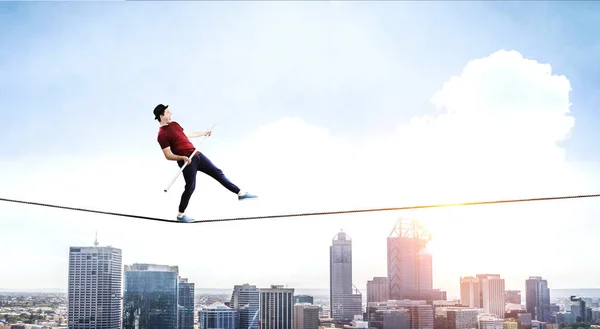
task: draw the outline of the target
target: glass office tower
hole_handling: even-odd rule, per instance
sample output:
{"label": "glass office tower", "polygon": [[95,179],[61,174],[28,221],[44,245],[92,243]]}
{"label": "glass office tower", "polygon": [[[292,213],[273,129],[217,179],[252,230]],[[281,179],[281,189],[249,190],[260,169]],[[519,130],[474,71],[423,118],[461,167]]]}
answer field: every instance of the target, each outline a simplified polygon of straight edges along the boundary
{"label": "glass office tower", "polygon": [[178,325],[178,267],[174,266],[147,264],[135,264],[130,266],[126,265],[124,273],[123,327],[123,329],[177,329]]}

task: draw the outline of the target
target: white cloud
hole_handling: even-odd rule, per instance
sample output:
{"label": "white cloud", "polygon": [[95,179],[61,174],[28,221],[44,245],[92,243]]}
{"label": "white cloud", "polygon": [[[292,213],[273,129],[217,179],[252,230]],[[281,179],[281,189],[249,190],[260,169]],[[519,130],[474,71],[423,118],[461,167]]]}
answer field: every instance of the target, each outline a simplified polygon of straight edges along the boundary
{"label": "white cloud", "polygon": [[[244,164],[257,180],[255,186],[270,186],[267,190],[288,191],[304,191],[306,198],[313,194],[363,199],[367,197],[372,203],[389,194],[389,200],[400,197],[426,201],[437,191],[442,196],[461,199],[535,194],[552,191],[552,185],[570,178],[564,159],[564,150],[556,143],[567,138],[574,124],[574,118],[570,116],[568,94],[571,85],[564,76],[550,75],[549,66],[525,59],[517,52],[499,51],[486,58],[478,59],[468,63],[460,77],[452,77],[432,98],[432,103],[441,109],[441,113],[413,118],[409,123],[399,125],[395,133],[384,138],[368,140],[356,146],[330,134],[325,128],[316,127],[297,118],[287,118],[263,127],[237,150],[231,152],[225,163],[233,163],[237,158],[244,159]],[[559,185],[561,191],[579,187]]]}
{"label": "white cloud", "polygon": [[[236,158],[252,159],[244,163],[246,174],[252,173],[251,185],[270,197],[262,200],[265,214],[277,209],[292,212],[299,209],[306,211],[332,210],[384,206],[401,206],[428,203],[545,196],[587,192],[585,183],[565,161],[564,150],[556,144],[567,138],[575,124],[569,110],[570,83],[564,76],[552,75],[549,65],[525,59],[516,51],[499,51],[489,56],[469,62],[460,75],[449,80],[433,96],[432,103],[440,109],[440,113],[413,118],[409,123],[399,125],[397,131],[390,136],[356,145],[331,135],[325,128],[316,127],[297,118],[287,118],[263,127],[223,162],[233,164]],[[572,216],[581,203],[557,202],[411,212],[433,229],[437,284],[452,290],[458,276],[476,272],[497,271],[509,278],[509,284],[520,284],[520,280],[532,273],[552,271],[550,264],[557,254],[536,255],[534,259],[518,255],[535,253],[541,241],[560,238],[561,230],[551,226],[565,216]],[[349,217],[344,226],[363,249],[355,253],[356,279],[361,285],[370,276],[385,274],[385,259],[381,257],[372,262],[372,255],[385,253],[385,238],[391,229],[390,214],[368,214],[353,220]],[[318,227],[320,231],[335,232],[343,221],[329,222],[324,217]],[[308,232],[317,228],[306,225],[295,227],[301,232]],[[376,221],[376,217],[389,220]],[[460,261],[466,255],[468,260]]]}

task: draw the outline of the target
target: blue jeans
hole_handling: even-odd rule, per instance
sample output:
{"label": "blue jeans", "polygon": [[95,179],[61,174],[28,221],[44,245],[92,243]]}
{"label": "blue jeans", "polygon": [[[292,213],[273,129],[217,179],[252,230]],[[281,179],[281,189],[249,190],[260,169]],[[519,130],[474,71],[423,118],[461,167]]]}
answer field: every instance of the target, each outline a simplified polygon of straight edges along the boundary
{"label": "blue jeans", "polygon": [[[198,155],[193,157],[191,162],[184,168],[182,173],[186,183],[184,192],[183,192],[179,206],[179,212],[183,213],[187,207],[190,199],[196,187],[196,175],[198,171],[200,171],[212,177],[233,193],[239,193],[240,189],[234,184],[223,174],[222,170],[218,168],[205,156],[201,152]],[[177,161],[180,168],[183,166],[184,162],[182,161]]]}

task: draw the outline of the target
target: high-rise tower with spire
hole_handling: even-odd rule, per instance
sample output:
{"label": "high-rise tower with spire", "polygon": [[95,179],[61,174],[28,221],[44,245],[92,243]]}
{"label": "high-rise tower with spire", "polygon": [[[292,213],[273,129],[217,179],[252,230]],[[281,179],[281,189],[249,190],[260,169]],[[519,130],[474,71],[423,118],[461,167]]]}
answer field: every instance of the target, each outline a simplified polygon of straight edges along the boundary
{"label": "high-rise tower with spire", "polygon": [[70,247],[69,254],[68,295],[68,312],[67,319],[69,328],[74,329],[121,329],[121,293],[122,271],[122,253],[120,249],[112,247],[100,247],[96,233],[94,246]]}

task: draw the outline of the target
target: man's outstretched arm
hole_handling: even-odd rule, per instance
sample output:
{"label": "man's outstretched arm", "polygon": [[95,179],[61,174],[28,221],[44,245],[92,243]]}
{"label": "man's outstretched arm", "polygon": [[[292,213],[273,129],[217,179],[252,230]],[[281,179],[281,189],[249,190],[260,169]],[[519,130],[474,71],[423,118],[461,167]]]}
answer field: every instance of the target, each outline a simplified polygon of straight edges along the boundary
{"label": "man's outstretched arm", "polygon": [[185,132],[184,130],[184,134],[189,138],[194,138],[204,136],[210,136],[212,132],[211,131],[197,132]]}

